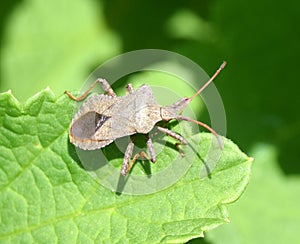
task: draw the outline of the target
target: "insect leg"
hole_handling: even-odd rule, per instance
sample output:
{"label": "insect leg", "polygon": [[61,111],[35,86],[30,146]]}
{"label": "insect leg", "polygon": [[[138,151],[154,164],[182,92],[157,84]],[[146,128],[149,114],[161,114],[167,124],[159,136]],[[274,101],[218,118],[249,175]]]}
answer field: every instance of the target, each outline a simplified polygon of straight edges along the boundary
{"label": "insect leg", "polygon": [[179,152],[181,156],[184,156],[184,154],[180,147],[181,144],[185,145],[189,143],[183,138],[183,137],[176,133],[166,128],[160,127],[161,126],[156,126],[158,130],[170,136],[179,141],[179,143],[176,143],[175,146]]}
{"label": "insect leg", "polygon": [[146,142],[148,150],[150,154],[150,158],[151,156],[150,160],[154,163],[156,162],[156,155],[153,144],[152,139],[151,140],[150,136],[148,132],[145,136],[146,136]]}
{"label": "insect leg", "polygon": [[100,79],[98,79],[92,83],[89,87],[81,96],[77,97],[73,96],[69,91],[65,91],[65,95],[66,93],[71,99],[76,101],[80,101],[86,98],[89,93],[94,87],[97,83],[101,83],[100,84],[105,92],[109,95],[113,97],[116,97],[116,95],[114,91],[112,89],[108,82],[104,79],[98,78]]}
{"label": "insect leg", "polygon": [[[134,143],[132,138],[130,136],[130,141],[126,149],[124,156],[121,172],[121,173],[124,177],[129,171],[129,165],[133,151],[134,147]],[[131,168],[132,167],[131,165],[130,169]]]}
{"label": "insect leg", "polygon": [[147,152],[142,151],[135,154],[135,155],[128,166],[127,171],[125,175],[129,172],[135,163],[137,159],[145,159],[150,160],[150,159],[146,153]]}
{"label": "insect leg", "polygon": [[[142,158],[144,158],[152,161],[154,159],[150,159],[148,155],[143,151],[140,152],[134,155],[133,159],[131,161],[132,152],[133,154],[134,145],[134,141],[132,137],[130,137],[130,141],[126,149],[124,157],[122,166],[121,173],[124,176],[128,175],[127,174],[131,169],[135,163],[137,159]],[[155,154],[154,157],[155,159]],[[151,142],[152,144],[152,141]],[[152,155],[151,156],[152,158]]]}
{"label": "insect leg", "polygon": [[184,145],[188,144],[188,143],[183,137],[176,133],[166,128],[160,127],[161,126],[156,126],[157,129],[162,132],[170,136],[179,141],[180,141],[180,143]]}
{"label": "insect leg", "polygon": [[95,81],[98,82],[99,82],[103,89],[108,95],[112,97],[116,97],[116,93],[113,90],[110,85],[105,79],[100,78]]}
{"label": "insect leg", "polygon": [[131,83],[129,83],[128,85],[127,83],[126,90],[129,94],[130,94],[134,92],[134,89]]}

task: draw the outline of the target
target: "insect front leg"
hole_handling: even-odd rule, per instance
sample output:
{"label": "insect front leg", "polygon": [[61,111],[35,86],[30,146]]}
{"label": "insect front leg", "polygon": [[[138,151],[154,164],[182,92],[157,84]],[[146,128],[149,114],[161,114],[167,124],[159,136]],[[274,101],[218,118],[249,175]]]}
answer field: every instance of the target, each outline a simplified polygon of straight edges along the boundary
{"label": "insect front leg", "polygon": [[184,154],[180,147],[181,143],[182,145],[187,145],[188,143],[183,137],[176,133],[166,128],[160,127],[161,126],[156,126],[157,129],[162,132],[166,134],[179,141],[180,143],[176,143],[175,146],[181,155],[182,156],[184,156]]}
{"label": "insect front leg", "polygon": [[76,101],[80,101],[86,98],[89,93],[94,87],[97,83],[99,83],[103,89],[109,96],[116,97],[116,95],[115,93],[109,84],[105,79],[99,78],[90,85],[90,86],[81,96],[77,97],[73,96],[69,91],[65,91],[65,95],[66,93],[71,99]]}
{"label": "insect front leg", "polygon": [[184,145],[188,144],[188,143],[183,137],[176,133],[166,128],[160,127],[161,126],[156,126],[157,129],[162,132],[170,136],[179,141],[180,141],[180,143]]}

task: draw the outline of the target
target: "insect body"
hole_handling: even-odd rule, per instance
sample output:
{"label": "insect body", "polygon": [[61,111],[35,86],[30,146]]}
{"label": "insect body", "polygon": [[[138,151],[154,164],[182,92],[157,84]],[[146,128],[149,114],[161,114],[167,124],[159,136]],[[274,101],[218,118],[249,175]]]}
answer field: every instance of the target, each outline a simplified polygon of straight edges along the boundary
{"label": "insect body", "polygon": [[80,101],[84,99],[92,88],[99,82],[107,94],[103,94],[92,96],[83,104],[75,115],[70,125],[69,134],[71,143],[80,148],[86,150],[93,150],[101,148],[111,143],[118,138],[139,133],[145,134],[146,138],[146,142],[150,156],[150,159],[145,152],[141,152],[134,156],[130,163],[133,151],[134,145],[132,136],[126,150],[122,166],[121,174],[126,175],[139,157],[144,157],[149,158],[152,162],[156,162],[156,156],[149,133],[154,127],[179,141],[181,145],[188,143],[183,137],[168,129],[155,125],[160,121],[168,121],[173,119],[189,121],[205,127],[217,137],[220,147],[223,147],[216,132],[206,124],[181,115],[180,114],[187,105],[208,86],[224,67],[226,63],[225,61],[211,78],[190,98],[183,97],[169,106],[163,107],[157,103],[151,89],[148,85],[143,85],[135,91],[131,83],[127,85],[126,90],[128,94],[124,96],[118,97],[105,79],[97,79],[87,90],[83,95],[77,98],[68,92],[65,92],[70,98],[76,101]]}

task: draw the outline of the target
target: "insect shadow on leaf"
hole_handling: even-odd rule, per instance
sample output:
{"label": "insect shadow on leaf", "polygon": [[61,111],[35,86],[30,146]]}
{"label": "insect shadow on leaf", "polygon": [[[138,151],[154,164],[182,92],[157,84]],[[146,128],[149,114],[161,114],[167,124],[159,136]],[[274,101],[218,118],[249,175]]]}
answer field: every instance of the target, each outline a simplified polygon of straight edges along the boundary
{"label": "insect shadow on leaf", "polygon": [[[156,162],[156,154],[153,145],[152,139],[149,134],[154,127],[158,130],[175,139],[179,142],[174,146],[185,145],[189,143],[180,135],[167,128],[157,125],[158,122],[163,121],[168,122],[172,120],[192,122],[205,128],[213,134],[217,139],[220,148],[222,149],[222,143],[217,133],[209,126],[199,121],[181,115],[184,108],[210,84],[225,66],[226,62],[224,61],[211,78],[190,98],[184,97],[168,106],[162,106],[157,103],[151,88],[147,85],[142,85],[136,91],[130,83],[126,87],[126,96],[117,97],[110,85],[105,79],[99,78],[79,97],[75,97],[68,91],[64,92],[72,99],[78,101],[85,99],[94,86],[99,83],[107,94],[101,94],[90,97],[80,108],[74,116],[70,125],[69,132],[70,142],[76,146],[84,150],[93,150],[105,147],[117,139],[126,136],[130,136],[130,140],[125,151],[121,172],[121,175],[126,176],[139,157],[149,159],[152,163]],[[144,134],[149,155],[142,151],[138,152],[132,157],[134,146],[134,139],[133,135],[138,133]],[[183,151],[179,151],[183,156]]]}

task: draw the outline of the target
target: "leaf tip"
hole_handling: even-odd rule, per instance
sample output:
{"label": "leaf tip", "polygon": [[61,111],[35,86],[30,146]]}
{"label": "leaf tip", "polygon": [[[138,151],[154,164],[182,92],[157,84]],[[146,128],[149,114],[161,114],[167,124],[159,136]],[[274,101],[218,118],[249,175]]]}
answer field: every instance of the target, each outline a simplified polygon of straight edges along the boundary
{"label": "leaf tip", "polygon": [[247,161],[250,163],[253,163],[254,159],[253,157],[248,157]]}
{"label": "leaf tip", "polygon": [[21,106],[18,99],[14,96],[12,90],[10,89],[5,92],[1,93],[0,94],[0,101],[7,101],[10,106],[14,106],[18,108],[20,110],[21,110]]}
{"label": "leaf tip", "polygon": [[12,91],[11,89],[10,89],[2,93],[1,94],[1,95],[12,96],[13,96]]}

